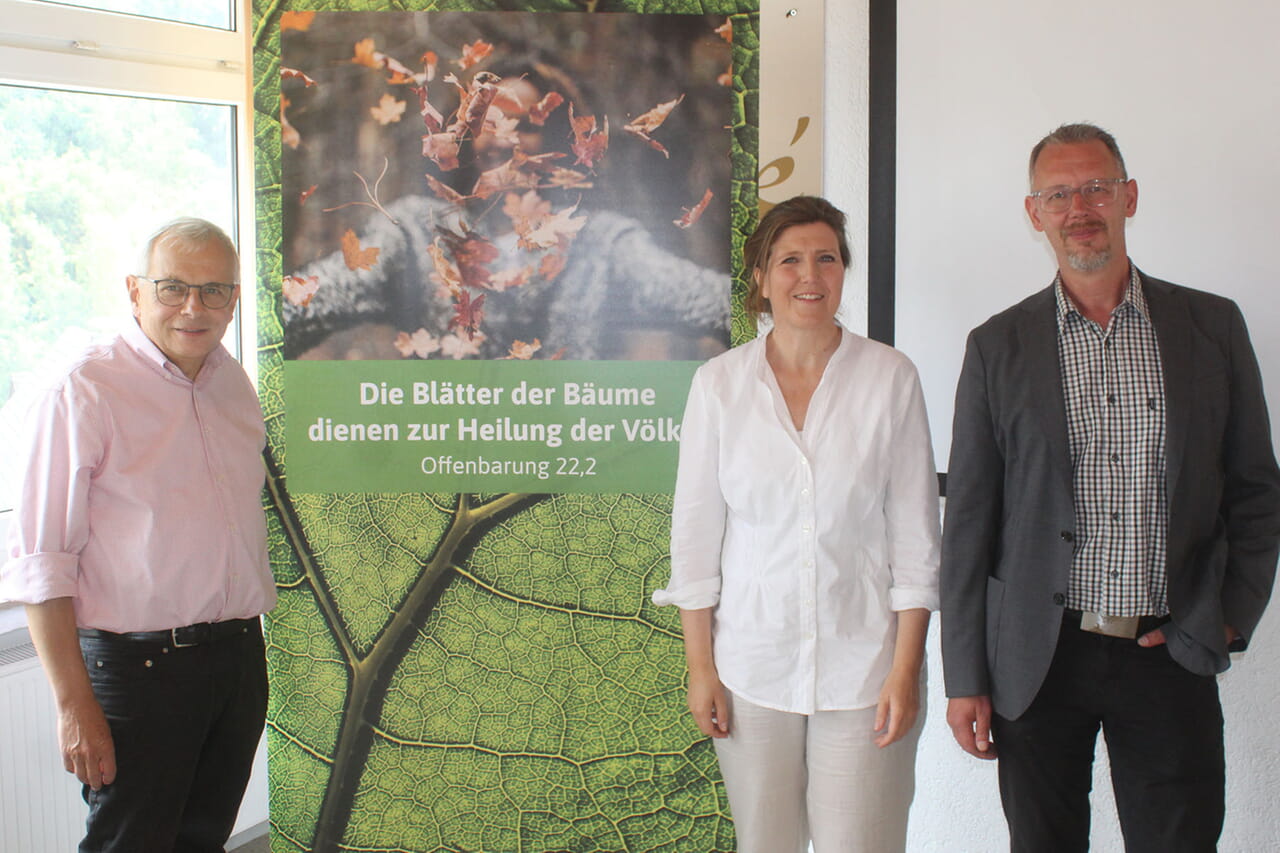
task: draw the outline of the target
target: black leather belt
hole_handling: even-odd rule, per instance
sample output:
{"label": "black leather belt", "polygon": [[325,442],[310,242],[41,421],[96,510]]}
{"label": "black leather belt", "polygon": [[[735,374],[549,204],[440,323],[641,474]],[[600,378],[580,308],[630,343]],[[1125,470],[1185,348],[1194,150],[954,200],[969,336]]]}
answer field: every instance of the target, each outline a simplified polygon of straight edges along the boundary
{"label": "black leather belt", "polygon": [[246,634],[255,629],[259,622],[257,617],[216,622],[204,622],[165,630],[118,633],[97,629],[81,628],[78,633],[81,638],[96,639],[136,643],[149,643],[172,648],[192,647]]}
{"label": "black leather belt", "polygon": [[1122,631],[1114,632],[1107,630],[1105,626],[1109,617],[1073,609],[1064,609],[1063,623],[1091,633],[1124,638],[1134,638],[1139,637],[1169,622],[1171,618],[1167,615],[1160,616],[1148,615],[1136,617],[1136,624],[1133,628],[1133,633]]}

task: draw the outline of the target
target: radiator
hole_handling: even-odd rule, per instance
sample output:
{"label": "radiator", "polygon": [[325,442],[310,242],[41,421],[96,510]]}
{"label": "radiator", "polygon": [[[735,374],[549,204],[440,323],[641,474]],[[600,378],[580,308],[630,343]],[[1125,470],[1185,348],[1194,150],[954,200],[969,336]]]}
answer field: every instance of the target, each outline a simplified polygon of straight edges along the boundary
{"label": "radiator", "polygon": [[0,850],[4,853],[63,853],[74,850],[83,834],[86,807],[80,795],[80,786],[74,777],[63,770],[57,746],[55,713],[52,695],[34,650],[29,642],[0,650]]}

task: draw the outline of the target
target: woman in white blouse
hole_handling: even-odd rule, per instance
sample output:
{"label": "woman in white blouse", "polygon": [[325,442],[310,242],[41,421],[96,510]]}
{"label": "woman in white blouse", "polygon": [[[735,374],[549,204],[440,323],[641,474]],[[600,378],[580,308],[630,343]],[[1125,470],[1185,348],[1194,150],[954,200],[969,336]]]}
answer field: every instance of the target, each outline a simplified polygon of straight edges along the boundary
{"label": "woman in white blouse", "polygon": [[903,851],[921,714],[923,649],[930,611],[937,608],[938,498],[930,436],[918,376],[910,361],[894,349],[844,330],[835,319],[849,256],[842,213],[821,198],[799,196],[773,207],[743,249],[753,279],[746,308],[773,317],[769,334],[706,362],[694,376],[684,418],[673,516],[670,584],[653,595],[656,603],[680,606],[689,674],[688,705],[701,732],[713,737],[742,853],[803,853],[811,839],[817,853]]}

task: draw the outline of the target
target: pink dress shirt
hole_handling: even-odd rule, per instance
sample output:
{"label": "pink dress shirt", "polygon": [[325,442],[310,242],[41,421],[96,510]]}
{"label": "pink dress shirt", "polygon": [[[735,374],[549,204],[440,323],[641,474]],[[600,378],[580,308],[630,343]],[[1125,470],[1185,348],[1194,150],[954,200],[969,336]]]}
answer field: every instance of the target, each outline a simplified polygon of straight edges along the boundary
{"label": "pink dress shirt", "polygon": [[809,403],[803,435],[795,429],[766,355],[763,337],[707,361],[694,376],[684,416],[672,522],[670,583],[653,594],[654,603],[690,609],[713,608],[714,659],[723,685],[753,704],[795,713],[866,708],[875,705],[892,663],[898,610],[938,608],[939,502],[930,435],[919,380],[911,361],[894,349],[846,331]]}
{"label": "pink dress shirt", "polygon": [[195,623],[257,616],[274,606],[276,593],[267,558],[265,517],[262,505],[264,425],[256,395],[241,366],[220,346],[210,354],[193,383],[147,337],[134,322],[109,344],[92,347],[37,397],[28,416],[20,492],[8,538],[6,560],[0,571],[0,599],[31,604],[58,597],[72,597],[79,626],[118,632],[161,630]]}

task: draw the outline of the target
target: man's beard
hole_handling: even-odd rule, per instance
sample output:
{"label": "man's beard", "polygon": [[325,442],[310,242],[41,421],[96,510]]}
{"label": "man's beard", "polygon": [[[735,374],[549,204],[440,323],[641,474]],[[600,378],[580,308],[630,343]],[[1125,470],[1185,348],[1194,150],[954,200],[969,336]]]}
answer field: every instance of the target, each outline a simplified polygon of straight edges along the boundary
{"label": "man's beard", "polygon": [[1108,229],[1103,221],[1097,220],[1077,221],[1077,222],[1063,228],[1062,238],[1066,252],[1067,263],[1073,270],[1083,273],[1092,273],[1097,272],[1105,268],[1112,258],[1112,252],[1109,240],[1104,248],[1097,249],[1085,247],[1076,249],[1069,248],[1070,238],[1070,230],[1074,227],[1084,226],[1100,228],[1103,234],[1098,236],[1105,236]]}
{"label": "man's beard", "polygon": [[1108,248],[1101,250],[1086,250],[1079,252],[1068,251],[1067,256],[1068,265],[1075,271],[1083,273],[1093,273],[1105,268],[1112,258],[1112,251]]}

